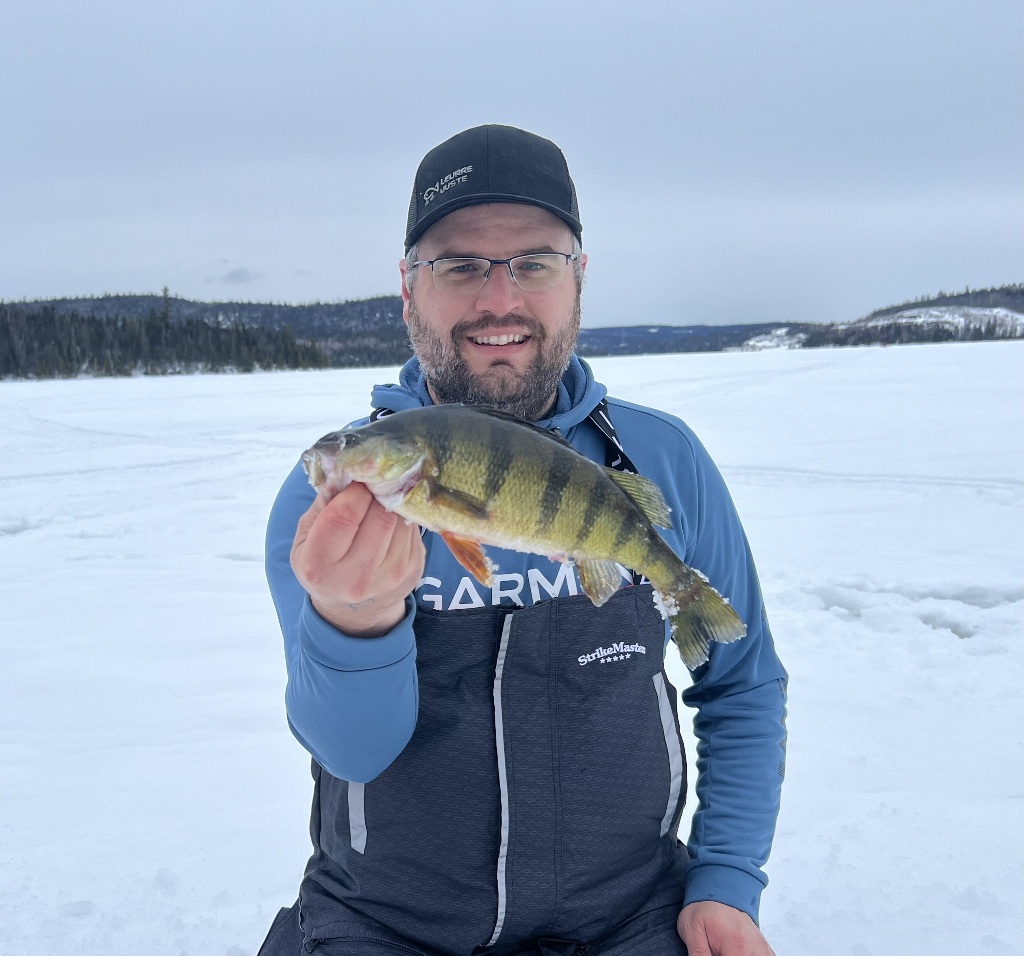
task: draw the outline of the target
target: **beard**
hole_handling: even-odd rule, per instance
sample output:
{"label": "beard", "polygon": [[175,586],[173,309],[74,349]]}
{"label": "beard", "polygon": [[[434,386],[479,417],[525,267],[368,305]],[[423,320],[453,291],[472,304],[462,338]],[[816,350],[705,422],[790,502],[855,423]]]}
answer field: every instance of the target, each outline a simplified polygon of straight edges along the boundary
{"label": "beard", "polygon": [[[569,364],[577,341],[581,318],[580,298],[578,294],[567,323],[550,333],[535,319],[514,313],[501,316],[486,315],[476,320],[459,323],[446,335],[439,335],[420,314],[413,299],[408,303],[408,332],[411,344],[433,393],[441,402],[490,406],[530,421],[539,420],[554,402],[560,381]],[[490,330],[514,324],[527,330],[537,345],[536,355],[522,372],[498,357],[484,373],[476,374],[470,370],[460,352],[460,346],[467,336],[486,334]]]}

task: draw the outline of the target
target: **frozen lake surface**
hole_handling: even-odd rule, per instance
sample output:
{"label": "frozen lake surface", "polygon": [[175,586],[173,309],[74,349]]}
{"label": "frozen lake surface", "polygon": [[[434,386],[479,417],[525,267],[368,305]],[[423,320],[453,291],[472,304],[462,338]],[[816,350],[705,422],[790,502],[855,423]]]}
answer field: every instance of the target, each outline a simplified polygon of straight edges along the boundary
{"label": "frozen lake surface", "polygon": [[[277,488],[303,449],[320,435],[368,412],[369,387],[398,376],[389,369],[218,376],[0,383],[0,953],[12,956],[239,956],[255,953],[278,907],[293,902],[308,852],[309,760],[285,727],[282,644],[262,572],[264,523]],[[762,912],[762,926],[778,954],[1020,955],[1024,950],[1021,801],[1024,788],[1024,342],[596,359],[591,364],[614,395],[671,410],[695,428],[726,476],[752,543],[779,652],[791,675],[788,777]],[[672,653],[672,679],[687,680]]]}

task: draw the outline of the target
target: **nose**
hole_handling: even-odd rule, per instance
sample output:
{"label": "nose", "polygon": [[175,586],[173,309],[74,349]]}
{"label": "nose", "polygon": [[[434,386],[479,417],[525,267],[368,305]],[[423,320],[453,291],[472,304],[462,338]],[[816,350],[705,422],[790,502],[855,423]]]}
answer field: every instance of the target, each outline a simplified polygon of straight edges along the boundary
{"label": "nose", "polygon": [[502,315],[515,311],[525,305],[522,290],[514,283],[509,264],[495,264],[490,267],[487,278],[477,295],[476,302],[478,311]]}

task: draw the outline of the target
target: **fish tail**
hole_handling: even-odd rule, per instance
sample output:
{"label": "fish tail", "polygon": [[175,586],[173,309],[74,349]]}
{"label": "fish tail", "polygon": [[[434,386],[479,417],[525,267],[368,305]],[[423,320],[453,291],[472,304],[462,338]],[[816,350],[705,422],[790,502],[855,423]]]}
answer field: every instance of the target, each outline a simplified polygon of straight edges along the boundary
{"label": "fish tail", "polygon": [[692,671],[708,660],[711,642],[730,643],[746,636],[746,627],[732,606],[709,583],[696,573],[688,582],[678,589],[657,593],[664,614],[671,622],[672,637],[687,668]]}

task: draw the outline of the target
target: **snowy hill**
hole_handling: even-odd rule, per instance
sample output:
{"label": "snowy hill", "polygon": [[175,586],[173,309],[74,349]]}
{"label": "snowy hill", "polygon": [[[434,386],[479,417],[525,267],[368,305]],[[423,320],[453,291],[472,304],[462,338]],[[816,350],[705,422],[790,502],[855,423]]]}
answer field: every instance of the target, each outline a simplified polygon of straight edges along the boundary
{"label": "snowy hill", "polygon": [[802,347],[807,337],[807,332],[793,332],[789,326],[783,326],[772,330],[764,334],[753,336],[738,347],[738,351],[760,351],[779,348],[790,349]]}
{"label": "snowy hill", "polygon": [[853,322],[812,328],[803,341],[803,348],[828,346],[992,340],[1024,338],[1024,314],[1000,307],[986,308],[953,305],[949,306],[922,306],[890,314],[875,314]]}
{"label": "snowy hill", "polygon": [[[309,850],[310,760],[285,725],[283,647],[262,571],[264,523],[279,485],[309,441],[367,411],[370,385],[395,380],[396,368],[212,376],[0,382],[0,904],[0,952],[5,956],[252,956],[279,907],[293,902]],[[1024,341],[885,349],[782,350],[598,359],[591,364],[614,396],[663,407],[687,420],[708,447],[729,483],[757,561],[774,638],[791,676],[787,779],[761,924],[779,956],[1021,954],[1021,797],[1024,757],[1021,668],[1024,657],[1024,404],[1020,400]],[[689,679],[672,653],[666,666],[677,687]]]}
{"label": "snowy hill", "polygon": [[983,334],[984,338],[1018,338],[1024,336],[1024,314],[1003,308],[982,308],[959,306],[935,306],[905,310],[892,315],[873,316],[844,325],[838,328],[882,328],[898,325],[936,326],[956,333],[959,338],[970,338],[972,333]]}

